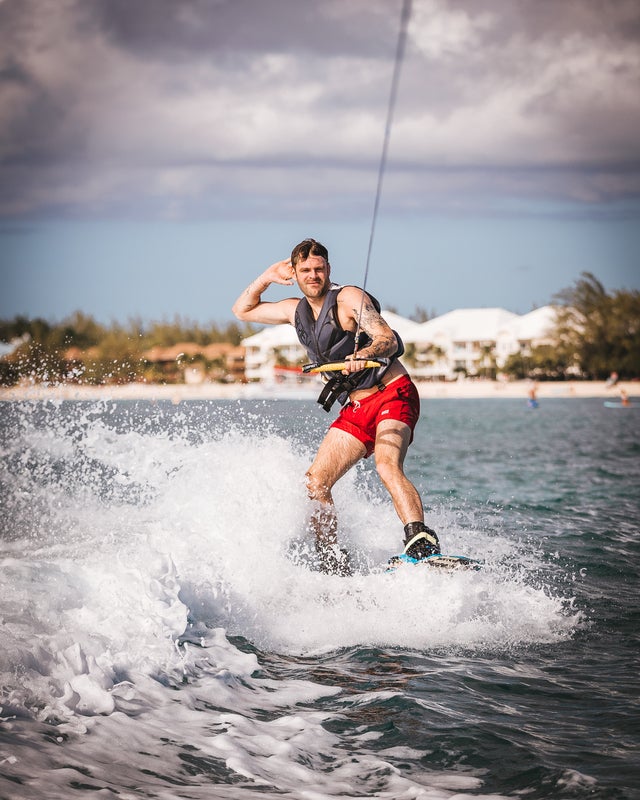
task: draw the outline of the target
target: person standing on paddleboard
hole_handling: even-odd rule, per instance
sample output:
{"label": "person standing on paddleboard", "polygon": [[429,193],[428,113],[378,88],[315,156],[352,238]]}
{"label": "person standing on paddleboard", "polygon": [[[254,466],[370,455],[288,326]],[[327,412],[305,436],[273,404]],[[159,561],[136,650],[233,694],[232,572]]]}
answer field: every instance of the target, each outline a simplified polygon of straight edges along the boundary
{"label": "person standing on paddleboard", "polygon": [[[314,239],[306,239],[294,247],[290,258],[272,264],[245,289],[233,306],[233,312],[239,320],[263,324],[290,324],[295,326],[298,338],[313,362],[322,365],[334,362],[344,362],[341,370],[326,385],[318,400],[327,411],[336,399],[344,405],[329,429],[306,476],[309,497],[314,503],[311,523],[315,536],[320,568],[327,573],[350,574],[348,553],[337,546],[337,520],[332,497],[332,487],[359,460],[374,454],[377,472],[391,497],[396,511],[404,527],[404,553],[412,558],[421,559],[440,552],[438,537],[424,522],[424,512],[419,492],[404,473],[403,464],[420,412],[418,391],[398,358],[404,352],[401,340],[380,315],[380,306],[374,298],[356,286],[339,286],[331,282],[328,249]],[[265,302],[261,297],[271,284],[293,285],[295,280],[304,297]],[[365,363],[383,359],[373,367]]]}

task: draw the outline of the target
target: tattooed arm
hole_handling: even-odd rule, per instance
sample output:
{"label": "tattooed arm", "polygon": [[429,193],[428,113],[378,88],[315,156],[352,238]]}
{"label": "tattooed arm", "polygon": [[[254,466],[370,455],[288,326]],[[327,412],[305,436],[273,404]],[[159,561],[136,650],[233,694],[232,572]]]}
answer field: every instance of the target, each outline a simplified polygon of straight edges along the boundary
{"label": "tattooed arm", "polygon": [[[342,289],[338,298],[338,317],[341,325],[344,329],[356,331],[360,317],[360,331],[367,334],[372,341],[368,346],[358,350],[357,358],[389,358],[398,350],[398,343],[394,333],[376,309],[369,296],[365,293],[363,302],[362,290],[356,287],[347,286]],[[352,361],[349,366],[349,371],[354,372],[363,369],[362,362]]]}

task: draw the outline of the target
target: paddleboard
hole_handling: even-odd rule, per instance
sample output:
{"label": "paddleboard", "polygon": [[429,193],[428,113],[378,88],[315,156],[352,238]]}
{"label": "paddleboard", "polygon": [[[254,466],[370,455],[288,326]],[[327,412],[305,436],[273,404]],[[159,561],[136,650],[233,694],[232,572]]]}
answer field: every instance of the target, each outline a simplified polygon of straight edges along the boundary
{"label": "paddleboard", "polygon": [[623,404],[622,402],[618,401],[604,401],[604,406],[608,408],[639,408],[640,404],[632,403]]}
{"label": "paddleboard", "polygon": [[464,569],[468,569],[479,570],[482,566],[481,562],[465,556],[448,554],[435,554],[419,560],[414,559],[404,553],[391,558],[387,566],[387,571],[392,572],[401,567],[425,567],[449,570]]}

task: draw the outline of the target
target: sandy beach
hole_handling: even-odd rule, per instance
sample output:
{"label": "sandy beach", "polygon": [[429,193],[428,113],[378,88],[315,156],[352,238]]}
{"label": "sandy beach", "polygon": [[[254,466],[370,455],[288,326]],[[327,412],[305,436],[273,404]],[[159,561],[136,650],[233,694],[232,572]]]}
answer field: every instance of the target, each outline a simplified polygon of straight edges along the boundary
{"label": "sandy beach", "polygon": [[[191,400],[228,399],[315,399],[319,391],[319,385],[314,384],[289,386],[256,384],[238,384],[204,383],[195,385],[181,384],[166,385],[133,383],[132,384],[99,386],[70,384],[50,386],[42,384],[24,385],[0,388],[0,401],[93,400],[140,400],[181,402]],[[476,399],[497,398],[510,399],[527,398],[532,384],[529,380],[508,382],[463,380],[449,383],[439,382],[422,382],[417,384],[421,398],[430,399]],[[621,388],[625,389],[631,399],[640,397],[640,383],[622,383],[611,388],[605,381],[567,381],[563,382],[542,382],[537,384],[537,396],[540,401],[546,398],[584,398],[589,397],[618,399]]]}

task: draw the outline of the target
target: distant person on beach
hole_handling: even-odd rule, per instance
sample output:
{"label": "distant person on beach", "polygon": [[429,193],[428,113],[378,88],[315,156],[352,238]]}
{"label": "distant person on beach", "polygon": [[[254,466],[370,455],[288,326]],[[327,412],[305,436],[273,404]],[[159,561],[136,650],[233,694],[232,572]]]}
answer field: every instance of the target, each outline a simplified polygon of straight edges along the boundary
{"label": "distant person on beach", "polygon": [[[318,400],[327,411],[336,398],[343,406],[336,420],[331,424],[306,475],[308,494],[314,504],[311,521],[320,568],[327,573],[350,574],[349,555],[337,545],[337,519],[333,503],[332,486],[361,459],[374,454],[378,474],[390,494],[396,511],[404,527],[404,553],[418,560],[440,552],[438,537],[425,523],[422,502],[417,490],[404,473],[403,464],[420,412],[418,391],[398,358],[403,352],[402,342],[381,316],[378,302],[359,287],[337,285],[330,281],[331,269],[327,247],[313,239],[306,239],[294,247],[290,258],[274,263],[249,285],[234,304],[233,312],[239,320],[263,324],[290,324],[294,326],[299,340],[313,363],[345,362],[344,368],[328,381]],[[293,285],[295,280],[303,296],[272,302],[262,301],[262,296],[271,284]],[[364,359],[389,361],[378,368],[364,367]]]}
{"label": "distant person on beach", "polygon": [[537,408],[539,404],[537,398],[537,385],[535,382],[530,385],[528,393],[528,403],[529,407],[533,408]]}
{"label": "distant person on beach", "polygon": [[607,388],[611,388],[617,384],[619,377],[617,372],[613,371],[610,375],[606,382],[606,386]]}

